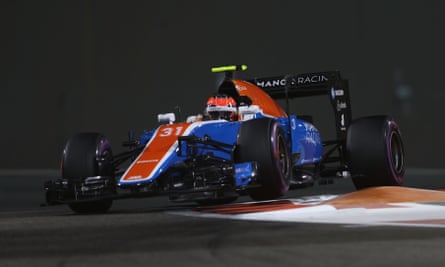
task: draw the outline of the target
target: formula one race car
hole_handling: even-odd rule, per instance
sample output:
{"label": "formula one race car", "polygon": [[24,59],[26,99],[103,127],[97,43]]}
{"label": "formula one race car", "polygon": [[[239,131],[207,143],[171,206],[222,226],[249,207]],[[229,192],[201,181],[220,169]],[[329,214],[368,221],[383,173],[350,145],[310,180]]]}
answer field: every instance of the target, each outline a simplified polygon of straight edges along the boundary
{"label": "formula one race car", "polygon": [[[98,213],[108,211],[114,199],[167,195],[171,201],[179,202],[192,201],[201,205],[229,203],[236,200],[238,196],[248,194],[253,200],[266,200],[278,198],[288,190],[313,185],[314,181],[329,182],[336,178],[350,177],[357,189],[378,186],[397,186],[402,184],[405,167],[404,151],[398,124],[388,116],[372,116],[352,120],[347,80],[342,79],[339,72],[325,72],[283,76],[246,80],[233,79],[233,72],[247,69],[245,65],[214,67],[212,72],[225,72],[225,79],[220,85],[216,94],[209,98],[203,115],[191,116],[184,122],[175,122],[175,113],[162,114],[158,116],[160,124],[156,129],[146,131],[137,138],[132,135],[124,144],[130,150],[113,155],[111,145],[105,136],[99,133],[80,133],[71,137],[64,147],[61,164],[61,178],[45,183],[47,205],[66,204],[76,213]],[[289,114],[289,99],[314,95],[328,95],[333,108],[337,136],[335,140],[321,140],[320,133],[308,117]],[[277,99],[285,100],[285,108],[276,103]]]}

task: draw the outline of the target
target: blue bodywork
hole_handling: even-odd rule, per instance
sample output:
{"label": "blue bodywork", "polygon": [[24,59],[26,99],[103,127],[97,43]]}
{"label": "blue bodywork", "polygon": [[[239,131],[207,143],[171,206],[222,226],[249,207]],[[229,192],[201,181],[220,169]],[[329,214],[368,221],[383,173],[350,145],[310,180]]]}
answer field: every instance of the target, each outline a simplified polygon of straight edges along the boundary
{"label": "blue bodywork", "polygon": [[[181,137],[184,142],[179,139],[174,148],[175,152],[170,154],[161,164],[154,174],[143,182],[151,182],[164,173],[171,167],[192,157],[199,157],[207,155],[233,163],[233,151],[237,144],[237,138],[239,126],[246,121],[239,121],[231,122],[222,120],[214,121],[196,122],[192,124],[192,130]],[[319,132],[313,125],[292,115],[288,117],[275,118],[277,122],[286,134],[285,136],[292,158],[297,159],[291,164],[298,166],[316,163],[321,161],[323,150],[322,143]],[[236,187],[248,185],[251,181],[250,178],[255,169],[252,162],[234,163],[235,185]],[[156,131],[146,131],[138,138],[141,145],[146,146],[154,136]],[[261,113],[255,115],[252,119],[256,119],[264,117]],[[120,181],[119,185],[135,183],[126,181]],[[189,146],[190,141],[186,140],[195,140],[193,147]],[[196,142],[196,140],[204,140],[212,142]]]}

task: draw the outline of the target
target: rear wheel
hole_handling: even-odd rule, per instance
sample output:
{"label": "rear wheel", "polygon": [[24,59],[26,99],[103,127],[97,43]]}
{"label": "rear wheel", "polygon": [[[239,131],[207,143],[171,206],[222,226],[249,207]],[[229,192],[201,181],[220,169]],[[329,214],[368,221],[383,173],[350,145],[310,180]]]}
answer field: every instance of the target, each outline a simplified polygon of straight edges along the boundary
{"label": "rear wheel", "polygon": [[[114,168],[111,162],[112,158],[112,152],[110,143],[104,136],[98,133],[79,133],[68,140],[63,151],[61,168],[62,172],[62,177],[72,182],[75,180],[96,176],[105,176],[114,177]],[[69,206],[75,213],[103,213],[108,211],[112,204],[112,199],[100,200],[81,202],[70,204]]]}
{"label": "rear wheel", "polygon": [[256,162],[258,166],[257,182],[261,186],[257,188],[251,188],[248,192],[252,199],[257,200],[264,200],[277,198],[281,196],[288,190],[291,173],[290,164],[289,149],[283,131],[275,120],[268,118],[256,119],[244,122],[240,127],[238,135],[238,144],[236,154],[236,162]]}
{"label": "rear wheel", "polygon": [[361,189],[376,186],[399,186],[403,184],[403,177],[405,169],[405,155],[401,136],[399,128],[396,122],[392,119],[386,116],[373,116],[358,119],[352,122],[347,132],[346,148],[348,162],[354,184],[357,189]]}

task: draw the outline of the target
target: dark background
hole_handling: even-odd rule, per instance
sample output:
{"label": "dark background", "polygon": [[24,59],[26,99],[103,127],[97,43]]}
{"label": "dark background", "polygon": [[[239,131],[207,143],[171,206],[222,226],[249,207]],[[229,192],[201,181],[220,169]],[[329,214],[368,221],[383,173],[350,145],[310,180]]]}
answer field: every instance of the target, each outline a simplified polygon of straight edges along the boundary
{"label": "dark background", "polygon": [[[1,46],[0,97],[0,168],[57,168],[63,144],[67,137],[79,131],[98,131],[107,135],[116,148],[125,139],[130,128],[138,132],[157,126],[156,113],[172,111],[179,104],[184,115],[202,111],[206,99],[216,88],[216,76],[209,71],[211,66],[226,64],[246,64],[250,67],[244,76],[253,77],[332,70],[340,70],[345,78],[349,79],[354,117],[377,114],[390,114],[399,122],[405,142],[409,167],[435,168],[442,167],[445,129],[443,122],[445,89],[443,84],[445,56],[445,1],[365,1],[361,0],[335,1],[328,0],[302,1],[190,1],[168,0],[133,1],[59,1],[4,1],[0,3]],[[317,99],[294,103],[293,112],[311,114],[326,139],[334,125],[327,99]]]}

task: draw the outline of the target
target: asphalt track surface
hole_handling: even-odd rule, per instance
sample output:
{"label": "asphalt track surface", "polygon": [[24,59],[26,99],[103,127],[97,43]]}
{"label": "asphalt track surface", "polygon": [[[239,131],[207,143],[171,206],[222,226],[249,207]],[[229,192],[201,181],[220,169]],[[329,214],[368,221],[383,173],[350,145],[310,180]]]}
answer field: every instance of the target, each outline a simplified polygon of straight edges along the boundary
{"label": "asphalt track surface", "polygon": [[[43,200],[43,181],[57,177],[56,171],[32,170],[28,171],[0,171],[0,266],[228,266],[416,266],[445,266],[445,228],[380,226],[367,227],[336,224],[322,224],[287,222],[246,221],[182,216],[176,213],[192,209],[196,206],[172,204],[165,197],[116,201],[109,213],[100,215],[75,215],[66,206],[39,207]],[[408,170],[405,186],[417,188],[445,189],[445,172],[440,170]],[[310,188],[290,192],[282,199],[321,194],[342,194],[354,191],[351,180],[344,179],[330,185],[316,185]],[[250,201],[249,197],[241,197],[238,202]]]}

